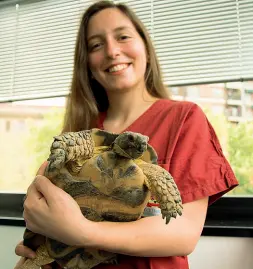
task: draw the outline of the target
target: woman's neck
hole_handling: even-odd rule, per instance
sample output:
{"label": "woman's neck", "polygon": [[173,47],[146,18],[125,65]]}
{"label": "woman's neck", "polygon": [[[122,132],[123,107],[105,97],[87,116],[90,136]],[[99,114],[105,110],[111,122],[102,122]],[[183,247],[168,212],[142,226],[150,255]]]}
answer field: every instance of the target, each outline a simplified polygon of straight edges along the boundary
{"label": "woman's neck", "polygon": [[115,93],[108,95],[110,105],[108,110],[106,118],[104,122],[104,129],[111,132],[120,133],[133,123],[137,119],[159,99],[152,96],[146,91],[138,91],[120,92],[119,94]]}

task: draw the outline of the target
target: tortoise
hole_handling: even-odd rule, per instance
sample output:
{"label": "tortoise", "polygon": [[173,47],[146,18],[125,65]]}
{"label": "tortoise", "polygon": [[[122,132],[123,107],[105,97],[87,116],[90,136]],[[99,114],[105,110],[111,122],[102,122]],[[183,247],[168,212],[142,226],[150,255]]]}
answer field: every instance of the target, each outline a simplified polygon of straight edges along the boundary
{"label": "tortoise", "polygon": [[[53,183],[71,195],[79,205],[84,216],[88,219],[94,221],[110,221],[119,222],[134,221],[142,217],[143,212],[152,194],[160,204],[161,214],[168,224],[171,218],[182,214],[182,203],[179,191],[170,173],[157,164],[157,155],[153,147],[148,144],[148,137],[139,133],[131,132],[126,132],[119,134],[110,133],[99,129],[94,129],[75,132],[68,132],[55,137],[50,149],[50,154],[45,174]],[[89,269],[101,263],[117,263],[117,254],[105,251],[68,246],[60,242],[34,233],[26,229],[24,233],[24,245],[36,250],[36,259],[28,260],[23,264],[22,269],[36,269],[45,264],[55,261],[64,268],[75,269]]]}

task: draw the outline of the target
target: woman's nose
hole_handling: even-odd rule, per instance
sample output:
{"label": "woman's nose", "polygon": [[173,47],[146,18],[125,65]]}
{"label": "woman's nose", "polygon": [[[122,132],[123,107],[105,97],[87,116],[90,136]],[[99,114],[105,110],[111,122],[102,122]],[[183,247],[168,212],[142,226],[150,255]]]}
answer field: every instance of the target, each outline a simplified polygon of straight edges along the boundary
{"label": "woman's nose", "polygon": [[107,42],[106,47],[106,52],[105,52],[107,57],[113,59],[115,59],[119,54],[120,56],[120,48],[119,44],[115,41],[110,40],[110,41]]}

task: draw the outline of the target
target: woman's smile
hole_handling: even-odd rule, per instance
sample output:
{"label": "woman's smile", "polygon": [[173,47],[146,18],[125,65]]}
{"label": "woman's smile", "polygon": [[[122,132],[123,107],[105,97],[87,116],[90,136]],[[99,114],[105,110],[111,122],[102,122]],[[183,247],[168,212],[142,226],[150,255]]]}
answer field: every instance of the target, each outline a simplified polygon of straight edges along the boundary
{"label": "woman's smile", "polygon": [[131,65],[132,64],[119,64],[121,65],[116,65],[106,70],[107,74],[110,75],[117,76],[125,74],[129,69]]}
{"label": "woman's smile", "polygon": [[115,65],[111,67],[106,70],[108,73],[115,74],[120,74],[129,67],[130,64],[117,64],[119,65]]}

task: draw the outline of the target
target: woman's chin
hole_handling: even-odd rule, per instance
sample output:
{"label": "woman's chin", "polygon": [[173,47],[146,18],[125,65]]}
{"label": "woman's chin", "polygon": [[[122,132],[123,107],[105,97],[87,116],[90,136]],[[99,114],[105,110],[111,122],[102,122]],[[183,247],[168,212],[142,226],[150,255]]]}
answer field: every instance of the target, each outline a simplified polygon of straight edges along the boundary
{"label": "woman's chin", "polygon": [[128,84],[121,85],[123,84],[119,85],[112,85],[108,90],[108,92],[115,92],[113,93],[120,92],[127,92],[133,90],[134,90],[135,86],[134,88],[134,85]]}

